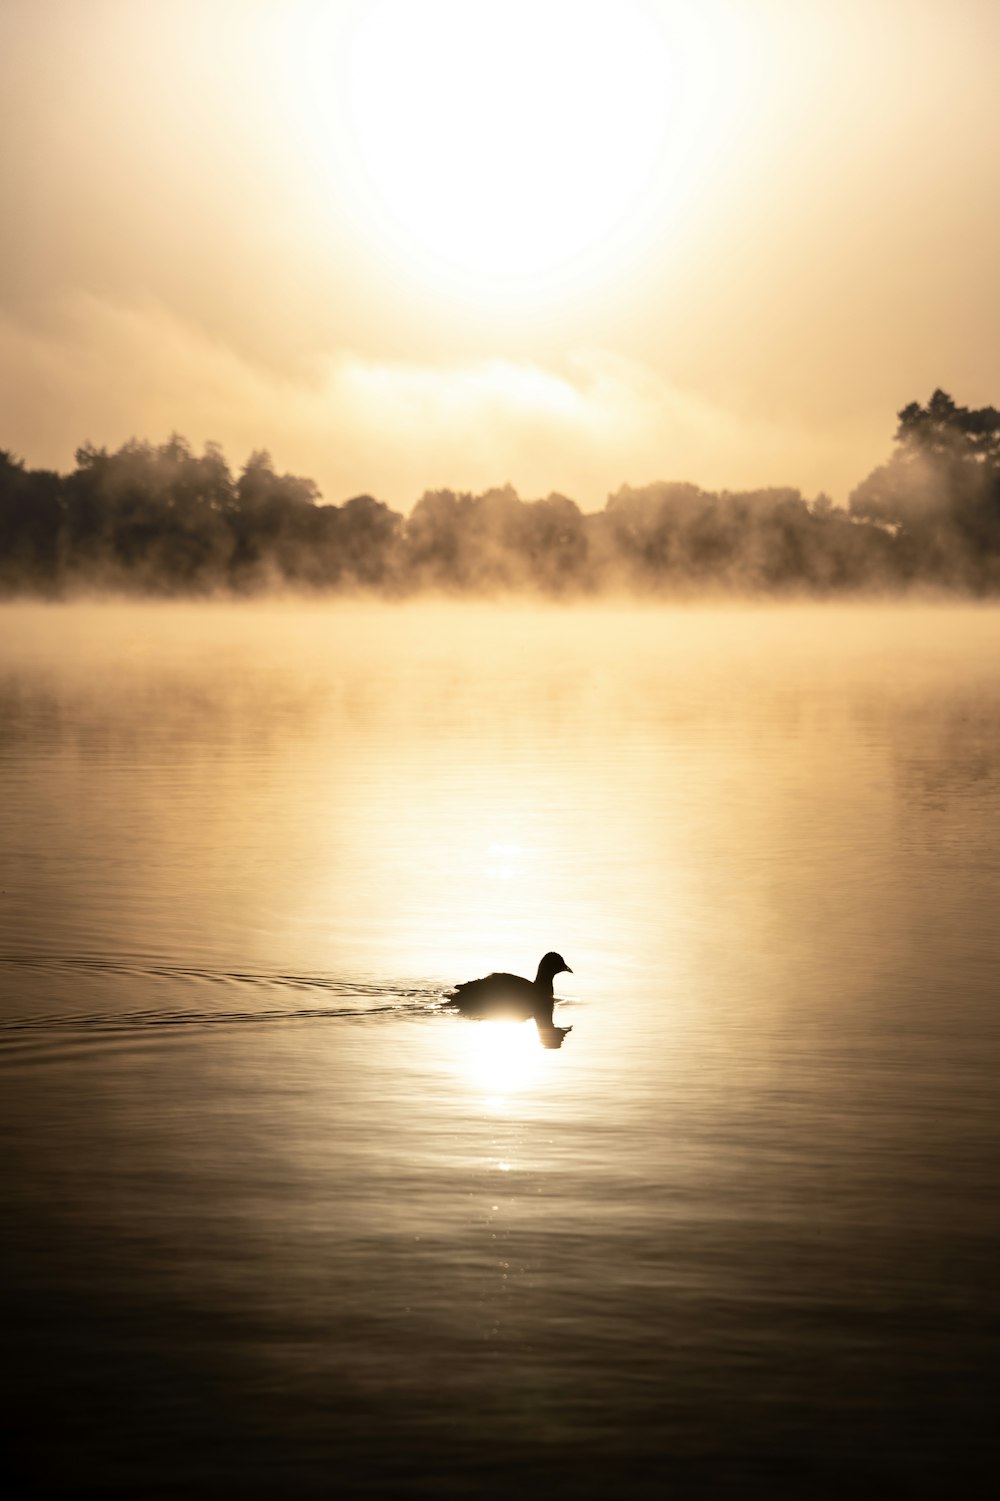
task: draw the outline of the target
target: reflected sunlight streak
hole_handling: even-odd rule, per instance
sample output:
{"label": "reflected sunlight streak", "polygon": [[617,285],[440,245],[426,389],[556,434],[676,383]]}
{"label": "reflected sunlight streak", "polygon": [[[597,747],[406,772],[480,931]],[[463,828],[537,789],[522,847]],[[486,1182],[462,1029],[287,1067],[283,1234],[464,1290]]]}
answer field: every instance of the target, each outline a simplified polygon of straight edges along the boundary
{"label": "reflected sunlight streak", "polygon": [[544,1054],[534,1022],[479,1021],[463,1023],[459,1062],[460,1071],[477,1091],[485,1095],[488,1108],[502,1114],[508,1106],[508,1098],[531,1086],[537,1077]]}

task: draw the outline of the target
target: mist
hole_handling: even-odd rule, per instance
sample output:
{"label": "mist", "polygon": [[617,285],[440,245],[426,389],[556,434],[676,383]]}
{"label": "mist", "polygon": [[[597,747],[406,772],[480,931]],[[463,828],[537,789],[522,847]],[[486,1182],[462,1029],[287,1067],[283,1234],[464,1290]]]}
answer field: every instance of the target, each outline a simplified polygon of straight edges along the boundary
{"label": "mist", "polygon": [[899,413],[894,452],[853,491],[847,510],[789,487],[714,492],[688,482],[620,486],[601,511],[586,513],[565,494],[526,501],[508,484],[476,494],[445,489],[425,491],[407,516],[367,493],[329,505],[312,479],[279,472],[266,450],[256,450],[235,477],[219,445],[209,443],[199,455],[179,434],[158,445],[133,439],[113,452],[88,444],[78,449],[71,474],[34,469],[0,451],[0,592],[56,597],[86,589],[158,596],[255,595],[277,590],[403,598],[428,592],[465,597],[522,593],[552,599],[627,594],[645,598],[683,598],[702,593],[766,595],[935,590],[990,596],[1000,587],[1000,415],[994,407],[969,410],[938,389],[924,407],[914,401]]}
{"label": "mist", "polygon": [[[1000,610],[972,603],[757,602],[710,608],[608,598],[587,608],[518,598],[441,601],[419,593],[393,606],[334,594],[0,604],[0,1136],[4,1143],[0,1309],[11,1355],[0,1378],[19,1495],[325,1495],[336,1475],[348,1494],[550,1498],[745,1495],[814,1496],[817,1475],[874,1495],[887,1474],[912,1496],[970,1495],[991,1451],[996,1283],[997,879],[1000,851]],[[554,943],[573,969],[556,994],[565,1047],[543,1048],[536,1029],[455,1015],[443,1001],[456,984],[498,970],[524,975]]]}

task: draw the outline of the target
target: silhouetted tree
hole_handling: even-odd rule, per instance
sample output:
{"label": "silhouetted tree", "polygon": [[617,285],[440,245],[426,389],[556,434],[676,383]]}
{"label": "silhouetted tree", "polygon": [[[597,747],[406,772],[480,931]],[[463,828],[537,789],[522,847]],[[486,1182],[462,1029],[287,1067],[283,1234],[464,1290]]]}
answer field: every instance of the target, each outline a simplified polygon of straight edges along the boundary
{"label": "silhouetted tree", "polygon": [[456,587],[459,580],[459,540],[463,514],[471,500],[470,496],[460,497],[450,490],[424,492],[405,523],[404,544],[409,576],[413,585],[419,588],[447,589]]}
{"label": "silhouetted tree", "polygon": [[522,532],[522,548],[533,586],[548,594],[563,594],[579,588],[586,580],[588,552],[582,514],[575,502],[564,496],[552,493],[547,498],[525,505]]}
{"label": "silhouetted tree", "polygon": [[356,585],[370,587],[389,586],[395,578],[397,565],[396,550],[404,519],[383,503],[368,495],[362,495],[351,499],[336,511],[336,520],[334,534],[341,577]]}
{"label": "silhouetted tree", "polygon": [[232,566],[234,578],[242,588],[259,587],[283,582],[302,583],[310,547],[315,544],[317,529],[315,513],[319,492],[313,480],[289,475],[278,475],[266,449],[252,452],[235,485],[235,504],[230,520],[235,542]]}
{"label": "silhouetted tree", "polygon": [[906,577],[978,589],[995,587],[1000,578],[1000,413],[994,408],[971,409],[958,406],[945,391],[936,390],[925,407],[912,402],[898,414],[895,451],[888,462],[875,469],[850,495],[850,511],[854,517],[892,527],[898,534],[898,555]]}
{"label": "silhouetted tree", "polygon": [[0,588],[10,591],[26,588],[48,592],[56,582],[59,569],[59,544],[64,508],[62,482],[57,474],[46,471],[29,471],[8,452],[0,450]]}
{"label": "silhouetted tree", "polygon": [[233,507],[232,480],[218,447],[210,444],[201,458],[194,455],[185,440],[175,435],[159,447],[132,439],[114,454],[87,444],[76,452],[77,470],[65,481],[65,520],[60,543],[64,562],[72,571],[86,573],[91,582],[104,585],[126,584],[153,590],[202,590],[216,585],[233,550],[233,537],[224,519]]}

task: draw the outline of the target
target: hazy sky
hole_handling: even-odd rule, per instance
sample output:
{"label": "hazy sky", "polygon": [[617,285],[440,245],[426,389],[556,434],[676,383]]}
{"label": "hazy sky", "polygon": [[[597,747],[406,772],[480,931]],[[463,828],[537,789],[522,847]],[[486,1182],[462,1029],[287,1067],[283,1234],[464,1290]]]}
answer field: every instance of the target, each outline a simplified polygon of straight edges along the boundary
{"label": "hazy sky", "polygon": [[896,409],[942,385],[964,404],[1000,404],[1000,7],[995,0],[468,0],[0,0],[0,443],[33,464],[67,468],[80,441],[116,445],[131,435],[220,440],[235,466],[255,447],[269,447],[279,468],[315,477],[332,502],[365,490],[405,510],[424,489],[512,483],[528,498],[559,490],[592,509],[621,483],[687,479],[711,487],[787,483],[842,498],[889,450]]}

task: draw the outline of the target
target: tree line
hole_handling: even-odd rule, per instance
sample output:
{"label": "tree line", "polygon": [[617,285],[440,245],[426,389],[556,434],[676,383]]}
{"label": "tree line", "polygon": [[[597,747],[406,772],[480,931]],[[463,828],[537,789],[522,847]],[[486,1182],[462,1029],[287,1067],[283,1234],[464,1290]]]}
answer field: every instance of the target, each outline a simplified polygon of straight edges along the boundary
{"label": "tree line", "polygon": [[1000,411],[964,408],[939,389],[923,407],[914,401],[899,413],[893,452],[852,493],[846,511],[822,495],[810,501],[791,488],[711,492],[683,482],[620,487],[600,512],[585,514],[565,495],[524,502],[509,485],[476,495],[445,490],[426,492],[407,517],[366,494],[337,505],[324,504],[312,480],[277,473],[267,452],[256,451],[236,477],[215,443],[198,455],[176,434],[160,446],[133,439],[114,452],[85,444],[70,474],[32,469],[0,449],[0,592],[57,596],[81,588],[162,594],[254,593],[273,588],[315,591],[372,592],[398,598],[428,590],[459,594],[527,591],[556,598],[616,591],[675,597],[708,590],[759,593],[897,590],[926,586],[986,595],[1000,593]]}

